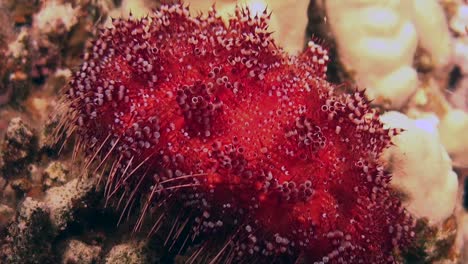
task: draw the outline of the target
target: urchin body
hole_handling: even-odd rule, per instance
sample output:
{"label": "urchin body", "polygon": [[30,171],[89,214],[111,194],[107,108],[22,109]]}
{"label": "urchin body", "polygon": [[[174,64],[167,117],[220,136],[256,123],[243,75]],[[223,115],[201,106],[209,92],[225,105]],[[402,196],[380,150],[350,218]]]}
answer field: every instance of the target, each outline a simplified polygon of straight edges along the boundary
{"label": "urchin body", "polygon": [[[84,148],[91,159],[111,164],[111,169],[106,181],[106,195],[110,197],[120,194],[126,211],[138,197],[143,197],[145,202],[136,229],[141,226],[144,215],[163,204],[177,203],[193,213],[186,219],[178,219],[185,226],[190,221],[192,235],[223,233],[225,244],[215,261],[251,258],[265,260],[281,256],[305,257],[309,260],[338,263],[383,263],[396,261],[394,253],[408,244],[412,236],[412,220],[396,198],[390,195],[388,187],[390,176],[376,160],[382,151],[389,146],[394,130],[385,129],[361,92],[350,95],[336,95],[332,85],[326,81],[327,50],[312,41],[302,54],[296,57],[289,56],[276,46],[267,29],[268,14],[252,17],[247,10],[237,9],[227,26],[212,9],[206,17],[191,17],[186,6],[166,4],[145,19],[113,20],[113,27],[102,31],[71,82],[66,98],[71,108],[70,128],[78,134],[78,145]],[[163,213],[153,229],[165,218]]]}

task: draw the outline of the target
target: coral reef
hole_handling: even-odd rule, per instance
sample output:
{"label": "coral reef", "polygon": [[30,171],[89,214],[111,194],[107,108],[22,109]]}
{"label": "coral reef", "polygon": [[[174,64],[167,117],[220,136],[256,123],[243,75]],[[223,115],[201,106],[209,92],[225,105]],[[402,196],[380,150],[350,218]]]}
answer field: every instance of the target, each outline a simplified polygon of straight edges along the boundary
{"label": "coral reef", "polygon": [[[95,173],[99,160],[87,166],[72,137],[67,141],[57,135],[55,129],[65,113],[58,96],[81,65],[85,48],[93,48],[91,40],[102,33],[100,27],[114,27],[112,18],[144,18],[161,5],[160,1],[142,0],[48,0],[22,1],[0,0],[0,103],[0,263],[140,263],[167,263],[208,262],[224,248],[230,224],[226,222],[214,233],[200,231],[194,240],[181,241],[173,238],[186,238],[194,224],[211,230],[210,220],[222,214],[212,209],[206,211],[211,215],[206,221],[202,214],[199,224],[184,221],[192,211],[183,211],[195,206],[181,203],[176,205],[164,204],[166,215],[162,218],[155,199],[142,220],[137,212],[142,211],[149,197],[140,187],[139,198],[119,201],[124,187],[107,200],[100,188],[113,170],[105,161]],[[291,53],[300,53],[309,39],[327,49],[327,81],[337,84],[334,91],[339,99],[345,94],[353,95],[356,83],[370,96],[375,96],[371,106],[381,110],[396,109],[379,117],[385,128],[404,128],[403,132],[393,137],[392,144],[377,161],[394,176],[388,188],[392,196],[399,197],[416,220],[414,242],[398,260],[404,263],[465,263],[468,259],[468,225],[465,200],[468,153],[467,131],[468,126],[467,31],[467,0],[394,1],[376,0],[369,1],[295,0],[276,1],[264,0],[217,0],[216,8],[225,25],[234,17],[236,3],[250,7],[252,16],[261,16],[266,8],[270,19],[269,28],[271,40]],[[214,1],[185,0],[191,7],[190,14],[207,13]],[[260,240],[258,224],[238,232]],[[399,80],[385,82],[394,72],[405,72],[406,83]],[[164,187],[177,186],[186,181],[162,183]],[[248,241],[242,250],[248,254],[252,243]],[[305,256],[299,256],[297,263],[309,263]],[[213,239],[214,244],[203,247],[205,239]],[[201,139],[208,141],[217,130],[212,128],[208,137]],[[313,197],[320,197],[319,188],[315,188]],[[186,102],[195,97],[188,90]],[[251,107],[254,112],[267,101]],[[200,124],[189,128],[194,130],[205,127]],[[244,149],[256,149],[256,144],[250,144]],[[251,124],[242,129],[254,131]],[[371,43],[382,43],[378,50]],[[211,127],[223,123],[211,121]],[[335,142],[325,135],[328,144]],[[369,72],[358,72],[367,66]],[[190,111],[186,111],[183,119],[188,118]],[[288,262],[277,257],[276,262]],[[98,183],[98,189],[90,188]],[[179,191],[190,194],[191,190]],[[125,210],[127,201],[132,201]],[[194,76],[184,76],[188,80]],[[207,199],[212,204],[220,204]]]}

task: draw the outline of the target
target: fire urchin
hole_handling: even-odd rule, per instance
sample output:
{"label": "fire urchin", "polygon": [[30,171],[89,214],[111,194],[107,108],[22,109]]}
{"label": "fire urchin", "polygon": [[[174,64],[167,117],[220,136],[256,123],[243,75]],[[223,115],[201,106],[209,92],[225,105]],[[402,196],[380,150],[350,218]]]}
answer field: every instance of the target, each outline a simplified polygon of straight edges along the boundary
{"label": "fire urchin", "polygon": [[347,96],[335,94],[333,85],[326,81],[327,50],[312,41],[300,56],[290,56],[277,46],[267,29],[269,17],[266,13],[253,17],[247,9],[237,9],[226,25],[212,8],[206,16],[190,17],[188,8],[180,4],[164,5],[144,19],[113,19],[113,27],[102,30],[70,82],[65,99],[70,111],[65,121],[69,132],[77,135],[76,144],[95,165],[96,170],[106,164],[111,168],[106,178],[105,191],[107,198],[119,196],[124,213],[141,201],[140,216],[134,230],[140,230],[146,213],[157,211],[158,217],[151,229],[155,232],[167,217],[164,208],[182,207],[167,238],[185,245],[197,236],[202,244],[192,255],[192,261],[206,257],[209,245],[220,244],[218,252],[210,256],[213,262],[231,262],[237,260],[256,260],[262,262],[303,258],[310,262],[337,263],[384,263],[399,262],[398,252],[409,244],[414,235],[412,219],[389,190],[390,174],[378,163],[378,158],[398,131],[384,128],[375,110],[371,109],[362,91]]}

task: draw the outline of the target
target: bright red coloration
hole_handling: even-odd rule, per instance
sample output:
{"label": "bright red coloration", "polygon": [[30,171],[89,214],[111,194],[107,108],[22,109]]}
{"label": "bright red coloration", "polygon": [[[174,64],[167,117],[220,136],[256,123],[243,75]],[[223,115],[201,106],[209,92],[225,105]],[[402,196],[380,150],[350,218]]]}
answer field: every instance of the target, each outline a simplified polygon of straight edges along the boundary
{"label": "bright red coloration", "polygon": [[267,14],[252,18],[246,10],[238,9],[227,27],[213,10],[205,17],[190,17],[187,9],[179,5],[164,6],[146,19],[115,20],[112,28],[103,31],[71,83],[68,96],[79,137],[79,144],[88,150],[92,161],[97,155],[103,161],[111,160],[112,169],[107,181],[106,192],[109,197],[121,192],[128,208],[137,195],[143,195],[147,202],[142,208],[142,215],[149,211],[148,207],[175,200],[194,210],[194,234],[202,234],[216,230],[225,236],[226,245],[215,260],[228,262],[239,257],[264,260],[283,255],[294,259],[301,255],[312,261],[338,263],[393,263],[395,250],[408,244],[412,236],[412,220],[396,198],[390,195],[387,187],[391,176],[377,163],[377,158],[397,131],[385,129],[361,92],[339,97],[325,79],[327,51],[313,42],[300,57],[290,57],[276,46],[267,29]]}

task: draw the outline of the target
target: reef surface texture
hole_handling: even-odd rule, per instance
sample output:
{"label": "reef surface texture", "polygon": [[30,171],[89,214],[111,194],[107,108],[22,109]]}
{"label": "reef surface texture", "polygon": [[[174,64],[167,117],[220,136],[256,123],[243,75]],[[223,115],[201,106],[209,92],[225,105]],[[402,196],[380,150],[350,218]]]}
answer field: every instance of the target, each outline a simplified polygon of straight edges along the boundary
{"label": "reef surface texture", "polygon": [[465,263],[468,256],[468,218],[465,209],[468,203],[463,191],[468,162],[467,149],[468,106],[466,83],[468,2],[461,0],[400,1],[310,0],[217,0],[201,1],[101,0],[0,0],[0,205],[0,263],[313,263]]}

